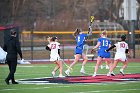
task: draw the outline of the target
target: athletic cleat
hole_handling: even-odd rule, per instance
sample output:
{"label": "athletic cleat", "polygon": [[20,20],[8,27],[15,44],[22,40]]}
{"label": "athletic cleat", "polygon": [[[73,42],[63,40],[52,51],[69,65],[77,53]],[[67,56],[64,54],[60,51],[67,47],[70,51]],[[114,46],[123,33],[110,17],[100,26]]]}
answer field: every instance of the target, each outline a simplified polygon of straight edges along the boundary
{"label": "athletic cleat", "polygon": [[114,76],[115,76],[115,74],[113,72],[109,75]]}
{"label": "athletic cleat", "polygon": [[124,77],[124,72],[122,71],[120,71],[120,75],[121,73]]}
{"label": "athletic cleat", "polygon": [[59,74],[60,79],[61,78],[66,77],[61,74]]}
{"label": "athletic cleat", "polygon": [[68,70],[66,70],[65,73],[67,76],[70,76],[70,71]]}
{"label": "athletic cleat", "polygon": [[111,73],[109,72],[108,71],[107,76],[115,76],[115,75],[112,71]]}
{"label": "athletic cleat", "polygon": [[51,73],[53,78],[54,76],[55,78],[55,72],[54,71]]}

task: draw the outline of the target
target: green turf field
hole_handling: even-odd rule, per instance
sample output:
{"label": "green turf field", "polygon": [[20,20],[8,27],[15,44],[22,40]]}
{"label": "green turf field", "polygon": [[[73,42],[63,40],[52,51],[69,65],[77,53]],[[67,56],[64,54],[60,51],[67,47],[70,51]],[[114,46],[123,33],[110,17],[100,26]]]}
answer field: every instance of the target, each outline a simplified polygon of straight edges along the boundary
{"label": "green turf field", "polygon": [[[122,82],[106,83],[102,83],[84,84],[29,84],[7,85],[6,84],[4,81],[4,80],[8,73],[8,66],[6,65],[0,65],[0,93],[140,93],[140,81]],[[18,65],[16,74],[15,75],[16,79],[21,79],[36,78],[45,77],[49,77],[51,76],[51,72],[54,67],[54,64],[32,64],[30,65]],[[133,62],[129,63],[128,67],[125,71],[125,73],[140,73],[140,63],[136,63]],[[91,62],[86,64],[86,72],[90,73],[91,75],[93,72],[93,71],[95,63],[91,63]],[[71,75],[77,76],[75,75],[82,75],[78,72],[80,71],[81,63],[79,63],[75,65],[73,73]],[[105,69],[99,69],[99,74],[105,74],[109,71],[104,68]],[[123,64],[119,64],[117,68],[114,70],[115,74],[119,73],[120,66]],[[66,68],[64,65],[64,70],[66,70]]]}

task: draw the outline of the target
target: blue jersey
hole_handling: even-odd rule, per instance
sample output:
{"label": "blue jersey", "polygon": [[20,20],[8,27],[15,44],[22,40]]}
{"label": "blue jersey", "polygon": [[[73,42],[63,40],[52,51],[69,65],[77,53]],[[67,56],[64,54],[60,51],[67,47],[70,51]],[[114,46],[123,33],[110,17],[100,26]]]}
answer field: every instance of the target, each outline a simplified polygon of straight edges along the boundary
{"label": "blue jersey", "polygon": [[102,57],[103,58],[110,58],[110,52],[106,52],[104,51],[108,49],[110,44],[111,44],[110,40],[109,40],[106,38],[100,38],[99,37],[98,42],[100,42],[100,45],[98,51],[98,56]]}
{"label": "blue jersey", "polygon": [[83,47],[85,43],[85,40],[87,36],[87,34],[80,34],[76,36],[76,45],[75,54],[82,54],[83,50]]}

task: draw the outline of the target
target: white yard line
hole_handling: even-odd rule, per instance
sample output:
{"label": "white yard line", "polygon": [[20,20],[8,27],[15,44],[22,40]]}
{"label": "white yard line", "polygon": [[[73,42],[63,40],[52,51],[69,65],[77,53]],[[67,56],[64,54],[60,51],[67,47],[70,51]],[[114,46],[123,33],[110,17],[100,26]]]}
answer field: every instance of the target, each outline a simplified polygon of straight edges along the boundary
{"label": "white yard line", "polygon": [[[69,87],[74,87],[72,86],[53,86],[51,87],[43,87],[29,88],[20,88],[6,89],[1,89],[0,91],[12,91],[25,90],[38,90],[52,88],[62,88],[66,87],[64,88]],[[103,92],[114,92],[118,91],[116,92],[130,91],[135,91],[140,90],[140,88],[138,89],[126,89],[112,90],[99,90],[91,91],[77,92],[69,92],[72,93],[90,93]],[[80,85],[81,86],[90,86],[88,85]],[[79,86],[79,85],[75,85],[75,86]]]}
{"label": "white yard line", "polygon": [[[128,68],[131,68],[140,67],[140,66],[128,66]],[[94,66],[85,66],[88,67],[96,67]],[[115,67],[119,67],[119,68],[123,66],[117,66]],[[107,66],[103,65],[104,68]]]}
{"label": "white yard line", "polygon": [[[46,87],[42,87],[30,88],[19,88],[7,89],[1,89],[0,91],[11,91],[24,90],[35,90],[33,89],[38,90],[51,88],[63,88],[72,87],[74,86],[64,85],[66,86],[61,85],[63,86],[59,85],[61,86],[56,86]],[[83,86],[88,86],[86,85],[80,85]],[[54,85],[56,85],[55,83]],[[75,86],[77,86],[76,84]],[[79,85],[78,84],[78,86],[79,86]]]}
{"label": "white yard line", "polygon": [[121,90],[101,90],[90,91],[78,92],[69,92],[72,93],[94,93],[98,92],[96,93],[103,92],[116,92],[117,91],[117,92],[130,91],[135,91],[140,90],[140,89],[121,89],[123,90],[119,89]]}

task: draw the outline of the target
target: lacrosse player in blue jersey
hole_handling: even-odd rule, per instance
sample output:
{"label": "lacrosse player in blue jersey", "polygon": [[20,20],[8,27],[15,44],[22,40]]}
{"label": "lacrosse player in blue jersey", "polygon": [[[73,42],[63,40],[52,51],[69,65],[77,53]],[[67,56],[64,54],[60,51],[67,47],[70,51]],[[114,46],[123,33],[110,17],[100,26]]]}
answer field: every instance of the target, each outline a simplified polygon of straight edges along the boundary
{"label": "lacrosse player in blue jersey", "polygon": [[111,42],[110,41],[107,37],[107,31],[103,31],[101,34],[101,37],[99,38],[98,39],[97,45],[94,47],[93,47],[92,51],[93,51],[98,48],[98,53],[97,62],[95,68],[95,70],[93,76],[94,78],[96,76],[98,69],[98,68],[102,63],[103,58],[105,58],[105,60],[109,65],[110,68],[112,64],[111,61],[110,56],[110,52],[105,52],[105,50],[106,50],[111,46]]}
{"label": "lacrosse player in blue jersey", "polygon": [[91,35],[92,35],[92,30],[91,26],[89,26],[89,30],[88,34],[86,34],[82,33],[82,29],[78,28],[75,30],[74,34],[73,34],[76,39],[75,55],[75,57],[74,61],[70,66],[65,72],[65,73],[68,77],[70,74],[70,70],[78,61],[82,56],[83,60],[82,66],[80,71],[83,75],[85,72],[84,67],[86,63],[88,60],[87,56],[84,54],[83,53],[83,47],[85,43],[87,37]]}

